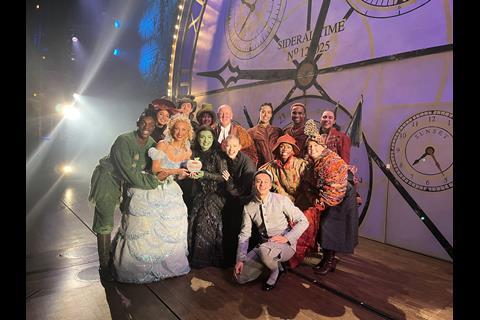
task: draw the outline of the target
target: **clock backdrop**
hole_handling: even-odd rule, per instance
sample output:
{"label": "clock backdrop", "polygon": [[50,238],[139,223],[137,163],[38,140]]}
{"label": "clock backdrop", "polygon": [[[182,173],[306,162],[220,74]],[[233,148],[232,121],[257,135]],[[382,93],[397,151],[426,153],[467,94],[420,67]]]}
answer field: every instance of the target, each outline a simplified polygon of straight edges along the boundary
{"label": "clock backdrop", "polygon": [[323,110],[337,108],[337,123],[345,130],[351,122],[355,111],[361,106],[362,142],[351,149],[351,164],[357,166],[360,178],[359,191],[364,201],[360,209],[360,236],[447,260],[453,260],[453,214],[452,195],[454,183],[452,173],[453,168],[452,35],[452,0],[399,0],[380,1],[354,0],[247,0],[211,1],[188,0],[180,1],[177,18],[178,26],[173,36],[172,55],[169,77],[169,93],[173,96],[192,94],[198,103],[209,102],[216,106],[229,103],[234,109],[234,119],[247,128],[258,121],[258,106],[265,101],[274,104],[273,124],[283,128],[291,122],[289,107],[293,102],[304,102],[307,107],[307,117],[318,121]]}

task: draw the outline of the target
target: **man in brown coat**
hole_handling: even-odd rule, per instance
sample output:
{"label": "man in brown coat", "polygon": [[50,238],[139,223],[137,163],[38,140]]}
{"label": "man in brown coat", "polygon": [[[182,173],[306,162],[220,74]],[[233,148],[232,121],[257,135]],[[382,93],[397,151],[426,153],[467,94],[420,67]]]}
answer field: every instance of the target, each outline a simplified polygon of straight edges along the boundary
{"label": "man in brown coat", "polygon": [[296,144],[300,149],[299,157],[303,159],[306,154],[306,149],[305,142],[308,136],[304,132],[305,124],[306,120],[306,106],[302,103],[296,102],[290,106],[292,123],[283,130],[282,135],[287,134],[291,136],[296,140]]}
{"label": "man in brown coat", "polygon": [[257,156],[254,144],[252,139],[245,129],[238,124],[232,122],[233,116],[233,112],[231,106],[225,104],[220,106],[217,110],[217,116],[219,124],[214,128],[216,136],[217,141],[221,144],[228,135],[234,135],[239,139],[241,147],[241,151],[245,153],[252,160],[256,167],[257,161]]}

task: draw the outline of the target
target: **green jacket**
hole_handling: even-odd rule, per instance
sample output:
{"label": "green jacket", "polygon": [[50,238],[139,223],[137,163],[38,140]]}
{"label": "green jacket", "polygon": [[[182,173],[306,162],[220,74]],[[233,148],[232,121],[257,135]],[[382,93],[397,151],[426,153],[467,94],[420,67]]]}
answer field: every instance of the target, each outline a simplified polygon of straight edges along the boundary
{"label": "green jacket", "polygon": [[122,191],[122,183],[124,186],[125,190],[130,187],[145,189],[155,189],[159,183],[157,177],[144,171],[147,166],[148,157],[147,155],[148,149],[155,146],[155,142],[150,136],[144,146],[138,145],[135,131],[119,135],[112,146],[109,155],[101,158],[92,175],[89,197],[89,201],[113,201],[119,204]]}

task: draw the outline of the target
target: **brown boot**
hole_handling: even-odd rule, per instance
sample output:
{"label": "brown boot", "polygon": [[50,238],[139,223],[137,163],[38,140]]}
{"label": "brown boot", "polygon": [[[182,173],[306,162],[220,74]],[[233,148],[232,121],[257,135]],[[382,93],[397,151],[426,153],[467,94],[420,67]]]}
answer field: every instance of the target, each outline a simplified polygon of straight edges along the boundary
{"label": "brown boot", "polygon": [[99,260],[99,265],[100,263],[99,269],[100,279],[108,281],[113,281],[113,277],[110,271],[110,252],[111,234],[97,234],[97,244]]}
{"label": "brown boot", "polygon": [[335,251],[331,250],[327,250],[325,254],[325,261],[323,265],[319,268],[315,270],[315,274],[324,275],[326,275],[329,271],[334,272],[336,267],[337,260],[335,258]]}

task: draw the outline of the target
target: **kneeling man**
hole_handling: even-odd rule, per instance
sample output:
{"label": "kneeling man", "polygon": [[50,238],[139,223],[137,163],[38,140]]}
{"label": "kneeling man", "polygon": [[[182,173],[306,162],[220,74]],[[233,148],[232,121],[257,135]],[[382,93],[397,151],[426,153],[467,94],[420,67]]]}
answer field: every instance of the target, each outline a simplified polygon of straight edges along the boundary
{"label": "kneeling man", "polygon": [[[254,178],[255,197],[249,203],[244,206],[242,227],[238,237],[237,260],[234,271],[235,279],[242,284],[254,280],[260,276],[265,267],[271,272],[269,277],[263,286],[263,290],[269,291],[274,288],[278,278],[282,262],[289,260],[295,253],[297,240],[310,224],[300,209],[294,206],[291,200],[286,196],[270,192],[273,178],[270,172],[265,170],[260,170],[255,173]],[[247,253],[249,241],[253,222],[256,226],[261,236],[260,244]]]}

